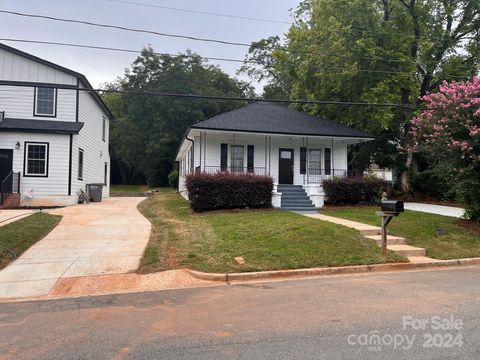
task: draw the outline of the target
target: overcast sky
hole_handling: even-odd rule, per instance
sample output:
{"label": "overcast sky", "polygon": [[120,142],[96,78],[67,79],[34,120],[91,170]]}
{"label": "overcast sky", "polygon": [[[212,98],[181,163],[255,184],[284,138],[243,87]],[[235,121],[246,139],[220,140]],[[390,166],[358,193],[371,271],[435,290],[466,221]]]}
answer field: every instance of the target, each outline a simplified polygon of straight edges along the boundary
{"label": "overcast sky", "polygon": [[[282,35],[288,30],[289,24],[246,20],[189,13],[103,0],[0,0],[0,9],[14,11],[83,20],[153,30],[161,32],[248,43],[273,35]],[[156,52],[176,53],[184,51],[188,48],[203,56],[222,57],[243,59],[248,48],[163,37],[147,34],[133,33],[119,30],[98,28],[85,25],[62,23],[48,20],[25,18],[0,13],[0,37],[47,41],[80,43],[92,45],[136,49],[140,49],[150,43]],[[84,74],[94,86],[113,80],[124,73],[136,56],[132,54],[95,50],[9,42],[4,43]],[[248,17],[271,19],[290,22],[290,10],[298,5],[299,0],[200,0],[127,0],[133,2]],[[211,61],[218,64],[229,74],[234,75],[241,64]]]}

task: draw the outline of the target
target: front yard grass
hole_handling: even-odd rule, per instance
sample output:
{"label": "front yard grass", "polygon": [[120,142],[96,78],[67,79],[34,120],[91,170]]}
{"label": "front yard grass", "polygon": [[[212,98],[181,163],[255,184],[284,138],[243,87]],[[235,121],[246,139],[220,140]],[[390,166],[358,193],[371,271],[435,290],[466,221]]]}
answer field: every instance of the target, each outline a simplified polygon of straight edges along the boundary
{"label": "front yard grass", "polygon": [[[406,238],[409,245],[425,248],[429,257],[443,260],[474,257],[480,257],[480,233],[474,230],[468,229],[458,224],[458,219],[438,215],[406,210],[407,211],[392,220],[389,226],[389,232],[390,234]],[[360,222],[372,225],[380,226],[380,219],[375,213],[379,207],[362,207],[339,207],[322,210],[323,214]]]}
{"label": "front yard grass", "polygon": [[110,192],[145,192],[149,190],[147,185],[132,185],[112,184],[110,187]]}
{"label": "front yard grass", "polygon": [[47,235],[51,230],[57,226],[61,219],[61,216],[51,215],[44,213],[36,213],[27,217],[6,225],[0,227],[0,269],[5,267],[13,260],[14,254],[17,258],[32,245]]}
{"label": "front yard grass", "polygon": [[[355,231],[344,227],[291,213],[272,210],[255,210],[227,211],[196,214],[191,212],[188,202],[172,190],[162,189],[159,193],[147,199],[139,205],[139,209],[152,223],[152,233],[138,272],[144,273],[176,268],[188,268],[208,272],[239,272],[366,264],[404,261],[404,258],[392,254],[385,258],[381,255],[380,249],[374,242],[364,238]],[[246,265],[240,266],[233,261],[236,256],[245,257]]]}

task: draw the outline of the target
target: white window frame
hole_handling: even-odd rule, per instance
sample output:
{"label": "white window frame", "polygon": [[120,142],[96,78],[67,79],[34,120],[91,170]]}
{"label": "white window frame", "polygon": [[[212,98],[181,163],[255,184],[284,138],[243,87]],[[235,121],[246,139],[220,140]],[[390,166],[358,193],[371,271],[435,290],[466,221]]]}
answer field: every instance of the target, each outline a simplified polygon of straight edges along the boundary
{"label": "white window frame", "polygon": [[[56,117],[57,103],[57,90],[56,88],[42,87],[35,87],[34,94],[34,116],[49,117]],[[38,90],[40,89],[52,89],[53,91],[53,104],[52,113],[42,113],[38,111]]]}
{"label": "white window frame", "polygon": [[[78,165],[77,172],[77,179],[81,181],[83,181],[84,168],[85,158],[85,153],[83,149],[79,147],[78,152],[78,160],[77,167]],[[80,163],[80,156],[82,160]],[[79,155],[82,154],[82,156]]]}
{"label": "white window frame", "polygon": [[[49,155],[49,143],[31,142],[25,142],[25,151],[24,176],[29,177],[48,177]],[[43,146],[45,149],[45,157],[43,160],[41,159],[30,159],[29,156],[29,147],[32,146]],[[29,167],[29,161],[31,160],[36,160],[44,161],[45,163],[44,172],[42,173],[30,173],[28,169]]]}

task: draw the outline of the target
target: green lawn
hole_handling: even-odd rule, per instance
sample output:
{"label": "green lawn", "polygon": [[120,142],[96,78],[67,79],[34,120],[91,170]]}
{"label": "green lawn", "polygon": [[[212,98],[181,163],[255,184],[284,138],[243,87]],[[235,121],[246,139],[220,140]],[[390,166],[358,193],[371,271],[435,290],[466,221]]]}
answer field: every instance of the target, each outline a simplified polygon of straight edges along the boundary
{"label": "green lawn", "polygon": [[[360,236],[356,231],[340,226],[291,213],[269,210],[230,211],[192,214],[188,204],[182,197],[171,190],[163,189],[159,193],[147,199],[139,205],[139,209],[152,223],[153,227],[150,242],[145,252],[139,271],[144,273],[174,268],[189,268],[209,272],[226,272],[271,270],[381,263],[405,260],[393,254],[386,258],[382,257],[380,249],[375,243]],[[244,266],[235,265],[233,258],[237,256],[243,256],[246,262]]]}
{"label": "green lawn", "polygon": [[[406,211],[398,217],[393,219],[389,226],[389,232],[393,235],[405,237],[410,245],[425,248],[427,251],[427,256],[439,259],[452,259],[474,257],[480,257],[480,233],[466,228],[456,224],[457,219],[443,216],[412,211]],[[379,226],[380,222],[379,217],[374,213],[379,209],[376,207],[339,207],[326,210],[322,210],[322,214],[334,216],[364,223]]]}
{"label": "green lawn", "polygon": [[47,235],[61,220],[61,216],[56,216],[43,213],[36,213],[27,217],[1,227],[0,228],[0,270],[6,266],[13,260],[13,253],[18,257],[32,245]]}
{"label": "green lawn", "polygon": [[147,185],[113,185],[113,183],[110,187],[110,192],[145,192],[149,190]]}

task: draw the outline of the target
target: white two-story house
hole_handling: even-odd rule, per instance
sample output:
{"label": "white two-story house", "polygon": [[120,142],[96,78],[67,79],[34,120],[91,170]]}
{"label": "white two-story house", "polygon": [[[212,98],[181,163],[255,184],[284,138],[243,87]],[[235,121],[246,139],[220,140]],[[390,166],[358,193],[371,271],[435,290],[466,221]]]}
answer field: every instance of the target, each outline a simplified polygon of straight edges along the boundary
{"label": "white two-story house", "polygon": [[84,75],[0,43],[0,207],[72,205],[78,202],[78,193],[92,183],[103,184],[103,197],[108,197],[109,193],[110,161],[109,152],[109,125],[112,115],[96,92],[92,91],[92,87]]}

